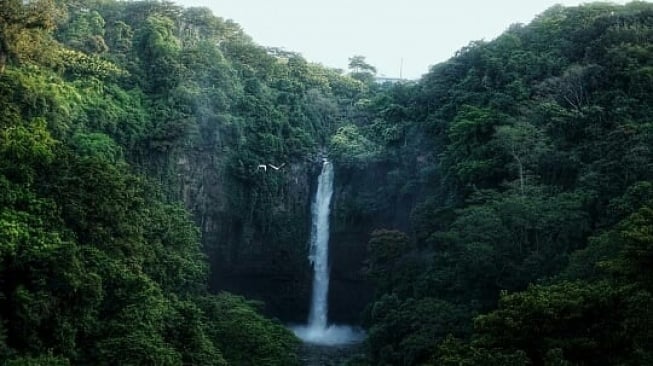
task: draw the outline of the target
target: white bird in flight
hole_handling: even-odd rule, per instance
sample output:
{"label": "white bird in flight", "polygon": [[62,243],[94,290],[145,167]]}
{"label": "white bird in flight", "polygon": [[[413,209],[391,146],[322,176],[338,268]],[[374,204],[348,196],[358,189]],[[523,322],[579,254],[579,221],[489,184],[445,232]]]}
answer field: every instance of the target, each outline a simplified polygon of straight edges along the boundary
{"label": "white bird in flight", "polygon": [[277,167],[277,166],[270,164],[267,165],[275,170],[278,170],[284,166],[285,164],[286,163],[282,163],[281,165]]}
{"label": "white bird in flight", "polygon": [[275,170],[279,170],[287,163],[283,163],[279,166],[276,166],[272,164],[260,164],[257,166],[257,170],[262,169],[266,172],[267,172],[267,168],[268,166],[273,169]]}

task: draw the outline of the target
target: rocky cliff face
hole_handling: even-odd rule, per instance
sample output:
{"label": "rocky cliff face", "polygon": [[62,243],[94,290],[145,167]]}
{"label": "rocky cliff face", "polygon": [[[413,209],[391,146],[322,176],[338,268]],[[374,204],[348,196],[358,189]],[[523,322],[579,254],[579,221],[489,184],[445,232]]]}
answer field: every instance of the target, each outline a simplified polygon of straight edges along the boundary
{"label": "rocky cliff face", "polygon": [[[320,166],[317,158],[288,164],[279,170],[250,168],[251,180],[242,180],[233,174],[227,158],[213,152],[190,149],[180,154],[176,161],[180,196],[191,211],[201,229],[203,241],[211,263],[211,285],[214,291],[225,290],[263,301],[267,313],[289,322],[306,322],[310,300],[312,272],[306,256],[310,232],[310,207]],[[371,284],[366,281],[365,269],[369,234],[375,228],[406,228],[411,206],[410,199],[398,206],[392,197],[378,197],[378,188],[384,185],[388,172],[379,166],[370,166],[365,169],[341,168],[336,163],[335,188],[332,215],[330,250],[331,271],[329,320],[338,323],[357,323],[364,308],[372,294]]]}
{"label": "rocky cliff face", "polygon": [[202,239],[211,264],[211,286],[214,291],[225,290],[265,302],[265,308],[268,313],[284,320],[295,321],[298,314],[306,313],[310,294],[310,269],[306,260],[306,245],[309,232],[309,217],[311,184],[313,172],[309,163],[289,163],[280,169],[259,169],[255,166],[244,167],[248,178],[244,179],[235,174],[227,156],[221,156],[212,151],[187,150],[177,158],[177,169],[179,177],[180,196],[194,215],[202,233]]}
{"label": "rocky cliff face", "polygon": [[372,231],[381,228],[388,229],[409,230],[409,218],[419,193],[415,191],[400,195],[396,192],[388,194],[387,189],[391,184],[394,172],[385,164],[379,162],[370,164],[364,167],[340,166],[336,165],[335,179],[334,206],[332,212],[331,259],[331,280],[330,309],[331,319],[336,322],[354,322],[374,295],[372,285],[367,279],[367,245]]}

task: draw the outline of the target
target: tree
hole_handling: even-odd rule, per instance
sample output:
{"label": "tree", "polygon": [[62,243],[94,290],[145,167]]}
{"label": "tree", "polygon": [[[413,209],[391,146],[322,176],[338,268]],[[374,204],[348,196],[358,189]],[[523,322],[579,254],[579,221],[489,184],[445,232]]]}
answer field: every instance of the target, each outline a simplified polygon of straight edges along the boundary
{"label": "tree", "polygon": [[53,0],[38,0],[32,1],[4,0],[0,9],[0,73],[3,72],[7,61],[19,61],[25,58],[29,59],[45,51],[42,36],[37,32],[42,31],[49,32],[55,29],[57,20],[62,13]]}
{"label": "tree", "polygon": [[548,151],[548,147],[543,132],[531,124],[521,121],[511,125],[498,126],[495,136],[499,144],[512,158],[514,163],[517,167],[520,191],[523,195],[528,172],[530,167],[537,163],[538,159]]}
{"label": "tree", "polygon": [[[208,334],[224,351],[224,358],[231,365],[250,365],[291,366],[298,365],[299,361],[292,351],[298,341],[287,329],[277,322],[266,319],[256,312],[256,303],[247,301],[244,298],[226,293],[222,293],[218,295],[204,297],[200,302],[209,318],[209,325]],[[230,346],[237,343],[238,347]]]}
{"label": "tree", "polygon": [[349,58],[349,62],[348,66],[350,70],[354,73],[367,73],[376,74],[377,71],[375,67],[369,64],[365,61],[365,57],[360,55],[356,55]]}
{"label": "tree", "polygon": [[361,81],[367,83],[372,83],[375,75],[377,71],[375,67],[367,63],[364,56],[357,55],[349,58],[349,69],[351,70],[350,74],[353,78]]}
{"label": "tree", "polygon": [[474,106],[464,105],[460,110],[446,131],[449,142],[444,153],[444,165],[463,185],[476,185],[480,187],[486,187],[494,185],[504,176],[505,165],[501,154],[497,154],[497,142],[493,139],[496,128],[507,123],[508,117],[504,114],[490,108],[482,108]]}
{"label": "tree", "polygon": [[[79,12],[67,25],[62,34],[63,41],[72,48],[92,54],[100,54],[109,51],[104,39],[105,31],[105,21],[101,15],[96,11]],[[120,23],[114,25],[119,29],[114,30],[121,36],[123,32],[120,28]]]}
{"label": "tree", "polygon": [[135,37],[137,41],[138,52],[146,74],[147,75],[146,88],[150,91],[157,93],[168,91],[175,87],[179,83],[181,68],[179,54],[181,47],[179,39],[175,35],[175,30],[174,21],[167,17],[156,15],[152,15],[146,19],[144,26],[136,32]]}
{"label": "tree", "polygon": [[406,279],[401,277],[401,272],[399,260],[412,249],[410,243],[409,238],[405,233],[395,230],[374,230],[368,243],[369,263],[368,275],[375,281],[376,288],[379,293],[392,291],[392,289],[402,285],[401,281]]}
{"label": "tree", "polygon": [[341,126],[331,138],[330,144],[331,150],[336,158],[341,162],[346,163],[360,163],[364,164],[373,160],[378,153],[379,146],[378,146],[361,133],[359,129],[355,124]]}

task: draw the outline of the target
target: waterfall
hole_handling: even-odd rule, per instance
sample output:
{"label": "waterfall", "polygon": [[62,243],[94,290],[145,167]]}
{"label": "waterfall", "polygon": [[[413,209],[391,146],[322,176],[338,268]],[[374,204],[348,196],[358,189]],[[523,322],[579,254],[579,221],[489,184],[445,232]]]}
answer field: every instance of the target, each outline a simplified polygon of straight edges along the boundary
{"label": "waterfall", "polygon": [[318,179],[317,189],[311,207],[311,232],[309,254],[308,259],[313,269],[313,282],[311,306],[307,326],[295,326],[291,328],[297,336],[305,342],[324,345],[337,345],[357,342],[363,340],[364,334],[360,329],[347,326],[335,325],[329,325],[327,321],[328,307],[329,272],[329,226],[330,206],[333,193],[333,187],[334,173],[332,163],[325,160],[322,165],[322,169]]}
{"label": "waterfall", "polygon": [[311,262],[314,272],[312,298],[308,326],[315,329],[326,329],[327,324],[328,302],[329,272],[328,257],[329,235],[329,223],[330,205],[333,192],[333,168],[330,162],[324,161],[321,173],[318,178],[318,187],[312,205],[312,222],[309,261]]}

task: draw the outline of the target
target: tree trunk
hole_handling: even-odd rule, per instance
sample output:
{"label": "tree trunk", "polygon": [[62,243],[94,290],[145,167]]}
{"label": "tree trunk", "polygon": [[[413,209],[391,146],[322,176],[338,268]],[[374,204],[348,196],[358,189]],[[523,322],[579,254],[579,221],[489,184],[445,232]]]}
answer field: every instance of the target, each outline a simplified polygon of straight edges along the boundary
{"label": "tree trunk", "polygon": [[4,73],[5,68],[8,57],[8,50],[9,50],[5,34],[3,27],[1,28],[0,29],[0,74]]}
{"label": "tree trunk", "polygon": [[0,74],[3,74],[5,69],[6,61],[7,57],[5,53],[0,49]]}
{"label": "tree trunk", "polygon": [[522,162],[518,155],[513,151],[512,154],[518,166],[519,174],[520,188],[520,192],[523,197],[524,193],[524,170]]}
{"label": "tree trunk", "polygon": [[6,65],[7,57],[6,51],[4,45],[5,41],[4,41],[2,33],[0,31],[0,74],[4,73],[5,65]]}
{"label": "tree trunk", "polygon": [[518,160],[520,185],[520,191],[523,196],[524,193],[524,177],[523,166],[520,160]]}

